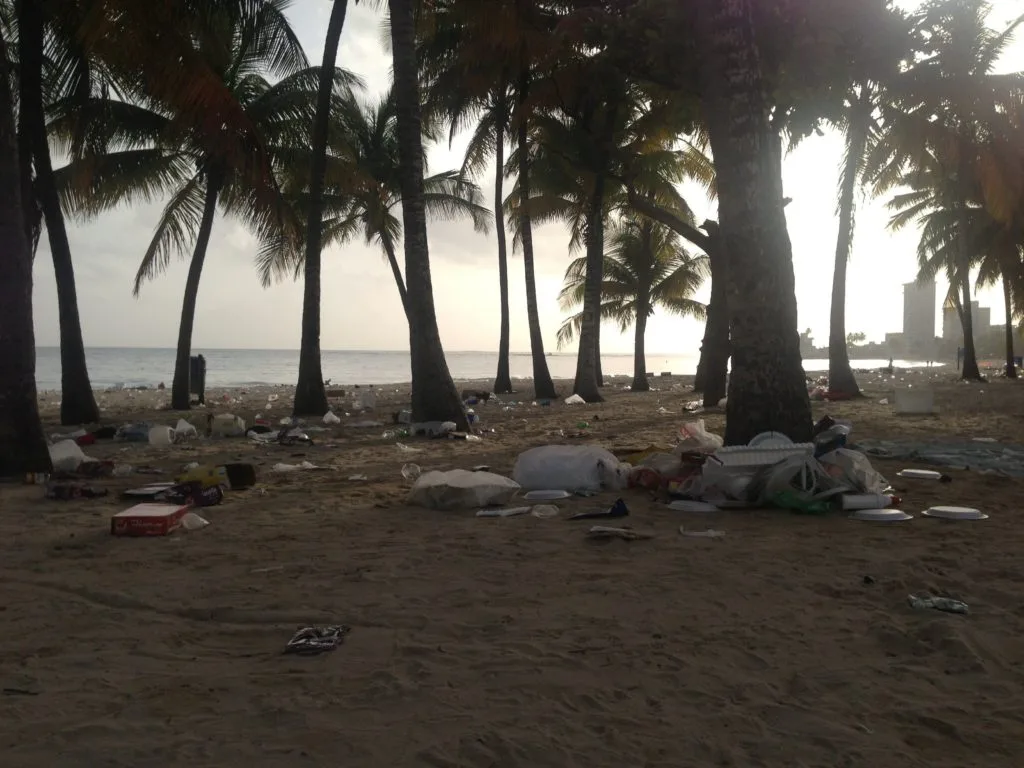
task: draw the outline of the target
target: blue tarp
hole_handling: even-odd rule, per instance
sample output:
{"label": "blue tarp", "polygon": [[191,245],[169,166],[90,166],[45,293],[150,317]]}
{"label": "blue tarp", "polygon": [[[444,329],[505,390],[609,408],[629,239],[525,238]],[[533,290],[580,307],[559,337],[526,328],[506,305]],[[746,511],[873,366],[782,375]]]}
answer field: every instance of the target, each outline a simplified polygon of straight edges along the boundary
{"label": "blue tarp", "polygon": [[945,443],[877,440],[861,440],[853,447],[872,457],[911,461],[943,467],[965,469],[977,471],[984,470],[993,471],[1014,477],[1024,477],[1024,445],[971,442],[949,442]]}

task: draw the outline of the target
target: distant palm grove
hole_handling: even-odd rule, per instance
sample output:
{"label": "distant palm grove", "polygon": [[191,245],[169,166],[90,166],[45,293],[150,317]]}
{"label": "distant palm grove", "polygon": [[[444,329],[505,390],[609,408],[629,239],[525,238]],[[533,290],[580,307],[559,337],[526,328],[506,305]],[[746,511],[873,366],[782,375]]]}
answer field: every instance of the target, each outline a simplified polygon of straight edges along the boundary
{"label": "distant palm grove", "polygon": [[[726,442],[739,445],[764,430],[779,430],[800,442],[811,437],[812,418],[800,351],[792,258],[782,181],[783,153],[817,131],[834,130],[846,137],[839,187],[829,355],[829,389],[838,397],[860,396],[847,353],[846,278],[859,196],[885,196],[893,227],[920,226],[920,276],[946,275],[963,330],[964,378],[978,378],[971,314],[972,283],[1002,283],[1007,307],[1007,376],[1015,376],[1012,326],[1024,313],[1024,74],[1004,72],[999,61],[1021,19],[997,30],[983,0],[928,0],[912,11],[874,0],[362,0],[378,10],[390,41],[393,82],[387,94],[369,95],[338,54],[349,0],[0,0],[0,44],[7,73],[0,94],[0,476],[50,467],[37,405],[31,271],[38,242],[46,236],[57,282],[62,368],[61,423],[78,425],[100,420],[87,369],[66,221],[97,217],[118,206],[156,200],[165,207],[149,243],[140,243],[135,293],[179,257],[188,260],[172,389],[172,408],[189,409],[189,364],[196,300],[217,212],[246,225],[260,244],[253,263],[265,283],[292,278],[304,281],[301,348],[294,414],[321,416],[328,408],[320,361],[321,252],[359,237],[381,248],[409,325],[413,420],[468,422],[437,332],[427,234],[431,222],[450,218],[495,235],[501,318],[494,392],[509,393],[510,281],[525,281],[536,398],[556,396],[547,366],[535,283],[533,226],[559,220],[572,232],[561,308],[572,311],[557,338],[579,350],[573,391],[589,402],[601,401],[600,330],[604,319],[636,332],[635,390],[647,389],[643,331],[658,310],[706,320],[696,387],[708,405],[728,395]],[[309,62],[285,13],[330,7],[322,62]],[[426,148],[464,133],[470,138],[464,162],[457,169],[426,169]],[[717,202],[718,220],[697,222],[680,189],[697,183]],[[509,248],[522,251],[524,274],[509,274]],[[708,279],[711,299],[706,306],[693,297]]]}

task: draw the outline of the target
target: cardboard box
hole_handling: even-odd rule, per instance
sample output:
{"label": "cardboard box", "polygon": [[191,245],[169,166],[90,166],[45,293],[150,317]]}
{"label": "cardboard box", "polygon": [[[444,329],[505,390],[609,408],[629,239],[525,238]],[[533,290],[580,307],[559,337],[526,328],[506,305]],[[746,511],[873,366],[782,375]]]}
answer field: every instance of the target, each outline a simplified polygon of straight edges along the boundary
{"label": "cardboard box", "polygon": [[168,534],[180,526],[183,518],[191,508],[191,504],[181,505],[150,503],[141,503],[114,515],[111,519],[111,534],[117,536],[160,536]]}

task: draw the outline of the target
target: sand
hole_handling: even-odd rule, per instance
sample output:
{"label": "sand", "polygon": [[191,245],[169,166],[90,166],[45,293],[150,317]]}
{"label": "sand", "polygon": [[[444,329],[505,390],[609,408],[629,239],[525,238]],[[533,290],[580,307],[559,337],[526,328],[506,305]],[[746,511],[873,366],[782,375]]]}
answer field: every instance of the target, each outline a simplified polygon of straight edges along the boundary
{"label": "sand", "polygon": [[[899,482],[893,462],[873,462],[903,492],[909,512],[942,502],[981,505],[992,519],[970,524],[924,520],[889,526],[771,511],[689,514],[668,511],[643,491],[624,491],[633,526],[656,534],[650,541],[594,543],[584,539],[585,524],[565,520],[572,511],[610,504],[615,494],[560,503],[559,518],[477,519],[469,512],[438,512],[406,507],[402,463],[414,461],[426,469],[487,465],[507,474],[518,452],[589,424],[586,440],[615,449],[671,441],[690,395],[680,379],[654,381],[663,391],[633,396],[619,378],[602,406],[479,407],[486,433],[482,442],[408,442],[423,451],[407,455],[377,429],[332,428],[311,448],[258,447],[241,440],[205,441],[196,447],[89,446],[88,455],[174,471],[188,461],[241,459],[261,465],[260,484],[202,512],[210,527],[155,539],[111,538],[107,518],[125,504],[117,500],[43,501],[39,487],[0,486],[0,580],[0,747],[9,766],[522,766],[666,766],[1024,766],[1022,531],[1018,522],[1023,480],[953,470],[951,484]],[[857,436],[1019,440],[1024,388],[1006,381],[974,386],[949,382],[949,372],[896,375],[896,379],[936,378],[939,417],[899,418],[878,401],[891,395],[891,382],[864,375],[868,397],[856,403],[815,403],[815,414],[852,418]],[[306,623],[344,623],[353,629],[339,650],[314,659],[280,653],[295,628]],[[177,415],[151,412],[160,392],[104,394],[111,422],[144,415],[172,424]],[[265,391],[229,391],[226,408],[245,416],[286,414],[287,390],[275,389],[280,398],[268,414]],[[906,595],[925,590],[964,599],[972,608],[969,616],[913,611]],[[334,471],[275,476],[272,464],[307,460]],[[721,540],[684,538],[679,525],[726,530]],[[149,479],[147,475],[98,481],[115,492]],[[390,387],[377,415],[399,409],[402,387]],[[711,431],[722,431],[722,413],[704,414]]]}

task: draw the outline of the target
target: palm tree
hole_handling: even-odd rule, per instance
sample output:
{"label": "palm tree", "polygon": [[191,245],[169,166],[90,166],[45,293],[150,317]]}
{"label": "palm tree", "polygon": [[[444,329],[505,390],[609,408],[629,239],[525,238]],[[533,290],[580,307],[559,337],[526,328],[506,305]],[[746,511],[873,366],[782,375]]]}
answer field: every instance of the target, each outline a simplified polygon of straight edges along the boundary
{"label": "palm tree", "polygon": [[[234,97],[248,126],[248,155],[233,152],[229,142],[215,141],[181,123],[177,116],[155,100],[140,98],[138,103],[108,99],[94,99],[89,102],[89,136],[84,143],[88,151],[65,169],[65,204],[82,215],[91,215],[126,201],[172,193],[136,276],[134,293],[138,295],[144,282],[166,269],[172,256],[193,245],[181,316],[172,393],[172,408],[189,408],[189,359],[198,288],[217,208],[245,222],[256,235],[264,252],[295,250],[302,228],[284,200],[275,175],[297,162],[308,163],[311,127],[316,110],[319,69],[308,67],[305,56],[283,12],[288,0],[262,0],[238,13],[229,8],[212,18],[200,37],[202,58]],[[80,107],[58,115],[50,125],[58,136],[71,135],[82,112]],[[358,80],[339,70],[334,70],[334,91],[347,95]],[[265,72],[281,78],[271,85]]]}
{"label": "palm tree", "polygon": [[412,385],[412,418],[417,421],[454,421],[459,429],[468,429],[468,419],[449,371],[439,335],[433,297],[427,235],[424,185],[421,106],[417,73],[415,36],[415,9],[413,0],[389,0],[395,102],[406,263],[406,282],[408,291]]}
{"label": "palm tree", "polygon": [[732,357],[725,440],[727,444],[744,444],[762,431],[782,431],[798,443],[811,438],[811,411],[800,354],[791,245],[785,219],[779,150],[766,160],[763,147],[778,147],[778,134],[769,122],[764,73],[758,56],[752,0],[720,0],[697,15],[696,39],[704,68],[701,90],[706,126],[715,163],[722,242],[729,257],[730,296],[738,300],[729,302]]}
{"label": "palm tree", "polygon": [[[54,268],[57,290],[60,333],[61,367],[61,423],[67,425],[97,422],[99,411],[90,383],[78,307],[73,262],[50,154],[45,113],[47,97],[57,88],[66,91],[58,96],[73,97],[68,88],[89,89],[89,79],[80,79],[89,73],[89,63],[61,33],[63,26],[47,20],[47,10],[41,2],[18,0],[16,4],[19,60],[19,113],[22,161],[22,189],[33,193],[37,201],[25,200],[29,220],[36,219],[35,204],[44,217]],[[48,46],[57,48],[58,56],[47,61],[44,52]],[[37,232],[33,222],[27,225],[34,243]],[[48,69],[46,84],[43,70]]]}
{"label": "palm tree", "polygon": [[970,293],[970,268],[973,257],[970,240],[972,207],[981,204],[997,219],[1008,222],[1020,197],[1020,175],[1016,164],[1003,162],[1006,151],[1013,141],[1010,119],[1024,95],[1024,79],[1019,75],[997,75],[992,72],[1024,16],[999,33],[986,26],[991,6],[983,0],[930,0],[913,17],[923,50],[923,58],[907,70],[893,89],[894,105],[883,112],[883,135],[869,157],[868,165],[875,192],[880,194],[896,187],[916,169],[919,178],[911,180],[917,193],[926,195],[920,179],[930,175],[938,187],[936,202],[958,212],[958,263],[955,270],[964,336],[963,379],[980,379],[975,351]]}
{"label": "palm tree", "polygon": [[[481,171],[482,159],[492,152],[503,152],[506,135],[520,152],[513,170],[524,183],[520,187],[529,196],[530,148],[530,128],[536,108],[534,94],[536,83],[550,65],[558,44],[554,32],[559,10],[536,0],[491,0],[485,4],[469,0],[435,0],[424,18],[420,63],[426,87],[428,110],[447,119],[453,135],[479,117],[486,124],[476,131],[463,169],[472,173]],[[523,254],[535,397],[552,398],[556,394],[547,365],[537,303],[532,227],[526,213],[522,210],[516,222]],[[504,220],[497,222],[499,253],[499,285],[503,286],[502,323],[496,390],[512,387],[507,375],[507,277],[503,279],[502,265],[506,262]],[[501,216],[503,157],[496,163],[495,216]]]}
{"label": "palm tree", "polygon": [[840,125],[845,138],[845,153],[840,180],[838,208],[839,228],[836,248],[831,301],[829,345],[829,391],[855,397],[860,396],[860,391],[850,363],[846,334],[845,318],[847,267],[852,250],[855,215],[855,192],[863,180],[864,160],[871,134],[876,90],[872,83],[863,83],[853,88]]}
{"label": "palm tree", "polygon": [[[693,257],[684,250],[678,236],[670,230],[647,219],[634,216],[622,221],[611,228],[609,250],[605,257],[603,272],[601,318],[617,321],[623,333],[635,323],[634,377],[631,391],[648,391],[650,387],[646,372],[645,335],[647,322],[659,306],[674,315],[704,318],[707,307],[691,298],[708,274],[708,257]],[[565,285],[560,295],[560,305],[564,311],[582,305],[586,288],[587,257],[574,259],[566,272]],[[578,313],[564,322],[558,333],[559,346],[570,343],[583,325],[582,313]]]}
{"label": "palm tree", "polygon": [[21,170],[18,159],[17,142],[6,43],[0,34],[0,62],[4,63],[0,83],[0,329],[0,355],[5,363],[0,368],[0,476],[20,475],[29,472],[49,472],[52,467],[39,415],[35,379],[35,347],[32,308],[32,260],[21,204]]}
{"label": "palm tree", "polygon": [[293,408],[293,415],[323,415],[329,408],[322,374],[320,340],[321,263],[323,192],[327,160],[327,148],[333,87],[333,73],[349,0],[334,0],[327,31],[322,65],[319,74],[318,90],[312,137],[312,149],[306,230],[306,243],[304,263],[304,292],[302,330],[298,375]]}

